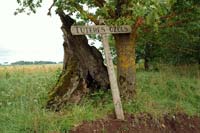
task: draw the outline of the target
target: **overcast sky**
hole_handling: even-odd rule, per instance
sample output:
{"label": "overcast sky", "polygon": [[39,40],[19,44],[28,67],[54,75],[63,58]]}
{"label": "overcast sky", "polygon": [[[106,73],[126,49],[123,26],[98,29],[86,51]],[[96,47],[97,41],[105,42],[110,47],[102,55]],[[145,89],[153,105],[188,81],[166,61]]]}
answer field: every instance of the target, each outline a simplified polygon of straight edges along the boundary
{"label": "overcast sky", "polygon": [[62,61],[63,57],[63,51],[62,44],[63,42],[62,33],[60,29],[61,23],[58,16],[54,15],[50,17],[46,15],[48,10],[48,8],[51,3],[50,1],[46,1],[49,3],[38,10],[36,14],[32,14],[29,16],[25,14],[20,14],[16,16],[12,15],[18,6],[15,0],[2,0],[0,6],[0,63],[7,62],[12,62],[22,60],[30,61],[41,60],[57,61]]}

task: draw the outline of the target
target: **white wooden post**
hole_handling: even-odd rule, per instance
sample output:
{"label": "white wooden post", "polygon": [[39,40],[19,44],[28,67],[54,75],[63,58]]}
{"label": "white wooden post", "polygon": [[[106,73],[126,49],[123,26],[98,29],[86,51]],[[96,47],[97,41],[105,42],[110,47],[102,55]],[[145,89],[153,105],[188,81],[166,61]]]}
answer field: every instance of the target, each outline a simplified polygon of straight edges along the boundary
{"label": "white wooden post", "polygon": [[110,84],[112,93],[113,101],[115,109],[115,111],[117,119],[124,120],[124,115],[121,101],[120,96],[119,90],[116,77],[115,74],[114,66],[113,63],[111,54],[109,45],[108,40],[108,34],[102,34],[102,41],[104,48],[105,56],[106,58],[107,68],[109,76]]}

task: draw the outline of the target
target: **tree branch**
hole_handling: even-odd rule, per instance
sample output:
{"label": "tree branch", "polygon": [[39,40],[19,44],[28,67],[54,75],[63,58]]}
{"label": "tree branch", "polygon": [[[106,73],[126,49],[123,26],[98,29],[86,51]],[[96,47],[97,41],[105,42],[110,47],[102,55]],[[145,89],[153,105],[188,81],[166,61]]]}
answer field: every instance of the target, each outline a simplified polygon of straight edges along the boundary
{"label": "tree branch", "polygon": [[[73,4],[78,11],[82,14],[86,16],[87,16],[88,20],[89,19],[97,25],[98,23],[99,25],[99,22],[96,17],[92,14],[84,10],[83,11],[83,7],[76,3],[73,3]],[[48,10],[47,16],[48,15],[52,16],[51,15],[51,10],[53,6],[54,6],[57,1],[58,0],[53,0],[53,2],[49,9]],[[105,3],[105,1],[103,0],[95,0],[96,2],[99,6],[104,6],[101,4]],[[101,3],[102,1],[103,3]]]}
{"label": "tree branch", "polygon": [[131,32],[132,36],[135,36],[136,38],[136,33],[138,28],[143,24],[144,24],[144,19],[142,17],[138,17],[136,20],[136,21],[132,29],[132,34]]}
{"label": "tree branch", "polygon": [[48,11],[47,15],[51,16],[51,10],[53,6],[54,6],[57,1],[58,0],[53,0],[53,2],[49,9],[48,10]]}
{"label": "tree branch", "polygon": [[175,11],[167,15],[159,17],[161,18],[159,19],[166,19],[173,18],[177,16],[181,16],[180,15],[192,12],[195,8],[199,8],[199,6],[197,5],[195,6],[194,6],[191,8],[186,9],[180,12],[175,12]]}
{"label": "tree branch", "polygon": [[93,0],[95,5],[101,8],[102,7],[103,7],[106,2],[105,0]]}
{"label": "tree branch", "polygon": [[190,22],[199,21],[196,19],[191,19],[193,20],[189,19],[183,19],[185,20],[181,20],[174,22],[170,22],[166,24],[159,26],[159,28],[163,28],[172,27],[177,25],[184,24]]}
{"label": "tree branch", "polygon": [[[160,29],[165,28],[174,27],[175,26],[188,23],[191,22],[199,21],[199,20],[195,18],[196,19],[186,19],[173,22],[169,22],[165,24],[159,26],[159,28],[162,28]],[[143,32],[147,32],[145,33],[150,32],[152,31],[151,28],[148,27],[143,29],[142,28]]]}
{"label": "tree branch", "polygon": [[[103,6],[107,3],[106,2],[105,0],[93,0],[95,5],[100,8],[105,7]],[[108,14],[109,14],[111,18],[115,18],[115,13],[112,9],[111,11],[111,7],[109,11],[108,9]]]}
{"label": "tree branch", "polygon": [[83,7],[78,4],[74,3],[75,8],[81,13],[79,14],[83,14],[84,15],[93,22],[97,25],[99,24],[99,22],[96,17],[97,16],[95,16],[92,14],[84,10]]}

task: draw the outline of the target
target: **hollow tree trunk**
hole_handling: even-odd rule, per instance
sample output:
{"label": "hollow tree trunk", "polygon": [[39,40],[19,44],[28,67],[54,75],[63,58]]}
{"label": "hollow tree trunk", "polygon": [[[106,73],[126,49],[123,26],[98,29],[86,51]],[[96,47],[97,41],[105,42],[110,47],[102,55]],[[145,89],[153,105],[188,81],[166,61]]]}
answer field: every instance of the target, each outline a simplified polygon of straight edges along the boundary
{"label": "hollow tree trunk", "polygon": [[97,89],[108,89],[109,87],[109,82],[107,70],[103,62],[103,59],[101,54],[95,47],[91,46],[88,45],[88,41],[86,37],[84,36],[74,36],[72,35],[70,30],[71,26],[74,22],[74,20],[69,17],[62,12],[58,12],[59,15],[63,24],[62,28],[64,35],[64,40],[65,40],[63,45],[64,49],[64,57],[63,70],[61,75],[56,85],[50,93],[50,96],[46,106],[49,110],[50,109],[57,111],[61,109],[67,102],[78,103],[84,95],[85,96],[89,91],[93,91]]}
{"label": "hollow tree trunk", "polygon": [[118,83],[122,99],[127,100],[133,98],[134,94],[135,94],[136,78],[136,74],[135,55],[135,37],[130,34],[122,34],[118,35],[115,35],[116,47],[118,59],[117,57],[117,75]]}

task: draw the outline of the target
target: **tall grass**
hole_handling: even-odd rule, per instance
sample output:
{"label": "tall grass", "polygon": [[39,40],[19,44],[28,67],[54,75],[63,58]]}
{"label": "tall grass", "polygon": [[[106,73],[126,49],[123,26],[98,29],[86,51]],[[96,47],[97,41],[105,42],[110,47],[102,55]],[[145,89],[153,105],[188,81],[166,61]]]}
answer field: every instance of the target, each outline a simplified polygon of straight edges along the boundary
{"label": "tall grass", "polygon": [[[71,127],[76,125],[85,120],[89,121],[104,117],[105,116],[113,111],[112,99],[110,92],[107,93],[100,91],[90,95],[84,99],[80,105],[68,105],[60,112],[55,113],[45,110],[44,106],[48,97],[48,91],[53,88],[59,75],[62,66],[52,65],[44,65],[42,66],[34,66],[0,67],[0,132],[5,133],[50,132],[61,132],[68,131]],[[159,71],[152,71],[148,72],[140,71],[137,72],[137,94],[132,101],[123,103],[125,112],[134,113],[141,113],[145,112],[156,116],[160,116],[164,113],[171,113],[182,112],[191,115],[200,115],[200,72],[197,66],[185,66],[179,67],[165,66],[161,65]]]}
{"label": "tall grass", "polygon": [[93,109],[92,102],[84,102],[81,106],[75,105],[69,105],[59,113],[56,113],[45,110],[44,107],[48,97],[48,92],[52,89],[56,82],[61,71],[61,66],[53,66],[50,65],[46,66],[19,66],[11,67],[13,66],[6,67],[2,67],[0,73],[0,132],[5,133],[12,133],[43,132],[47,132],[66,131],[76,124],[84,120],[93,120],[100,117],[104,114],[105,110],[103,111],[99,108]]}
{"label": "tall grass", "polygon": [[160,70],[156,72],[156,71],[145,72],[143,71],[137,73],[137,94],[135,100],[131,103],[127,105],[127,110],[130,112],[135,112],[133,113],[141,112],[145,112],[157,115],[159,116],[163,114],[172,113],[182,112],[187,114],[190,115],[200,115],[200,71],[196,65],[192,66],[188,66],[176,67],[170,66],[172,67],[161,65],[163,66],[159,66]]}

